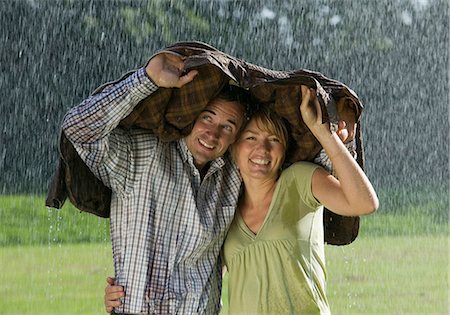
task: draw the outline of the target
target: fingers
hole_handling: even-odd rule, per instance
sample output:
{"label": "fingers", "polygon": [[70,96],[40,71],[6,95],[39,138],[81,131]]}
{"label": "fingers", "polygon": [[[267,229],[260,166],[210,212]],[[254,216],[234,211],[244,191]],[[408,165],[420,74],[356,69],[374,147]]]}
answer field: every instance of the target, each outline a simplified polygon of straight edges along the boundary
{"label": "fingers", "polygon": [[[300,109],[301,113],[306,115],[307,114],[312,115],[313,113],[317,116],[316,117],[321,119],[322,113],[321,107],[317,97],[316,98],[315,90],[304,85],[301,85],[302,100],[300,105]],[[309,105],[312,100],[313,102],[313,108]]]}
{"label": "fingers", "polygon": [[111,313],[113,309],[120,306],[121,304],[122,303],[118,300],[116,301],[105,301],[105,306],[106,312]]}
{"label": "fingers", "polygon": [[338,123],[338,131],[337,129],[336,133],[343,143],[345,143],[346,142],[349,135],[349,133],[347,129],[346,128],[346,122],[342,120],[341,119]]}
{"label": "fingers", "polygon": [[198,71],[196,70],[192,70],[187,73],[188,74],[182,75],[181,74],[183,73],[184,69],[184,58],[178,55],[171,54],[167,53],[166,55],[165,53],[166,61],[167,63],[173,73],[178,73],[179,78],[177,82],[173,84],[175,85],[173,86],[179,88],[192,81],[198,73]]}
{"label": "fingers", "polygon": [[164,53],[163,55],[166,60],[166,62],[171,64],[177,68],[179,69],[183,69],[184,67],[184,59],[182,56],[170,53]]}
{"label": "fingers", "polygon": [[163,52],[153,57],[146,66],[146,71],[148,75],[158,87],[169,88],[180,88],[193,80],[198,73],[198,70],[192,70],[185,74],[183,73],[185,69],[185,57],[167,52]]}
{"label": "fingers", "polygon": [[119,307],[121,304],[120,297],[121,299],[124,295],[123,287],[119,286],[109,286],[105,288],[105,294],[104,298],[105,308],[108,313],[112,313],[111,312],[115,307]]}
{"label": "fingers", "polygon": [[355,139],[356,135],[356,130],[357,124],[355,123],[349,123],[346,128],[348,132],[348,135],[347,142],[352,140]]}
{"label": "fingers", "polygon": [[105,296],[109,296],[108,297],[112,296],[117,297],[115,296],[123,295],[124,291],[122,286],[107,286],[105,289]]}
{"label": "fingers", "polygon": [[109,277],[108,276],[106,280],[108,284],[105,289],[104,301],[105,305],[106,312],[111,313],[114,308],[117,307],[121,305],[120,298],[124,297],[124,290],[122,286],[117,286],[115,282],[115,278]]}
{"label": "fingers", "polygon": [[310,89],[306,86],[305,85],[301,85],[302,102],[301,103],[300,107],[305,107],[308,103],[311,97],[311,93]]}
{"label": "fingers", "polygon": [[354,138],[355,140],[356,131],[355,133],[356,127],[356,123],[350,123],[346,121],[341,119],[338,123],[338,129],[336,133],[344,144],[345,143],[352,141]]}
{"label": "fingers", "polygon": [[179,88],[190,82],[197,76],[198,72],[197,70],[192,70],[187,73],[187,74],[180,77],[178,82],[175,87],[177,87]]}
{"label": "fingers", "polygon": [[109,277],[108,276],[106,280],[109,285],[114,285],[115,283],[115,278]]}

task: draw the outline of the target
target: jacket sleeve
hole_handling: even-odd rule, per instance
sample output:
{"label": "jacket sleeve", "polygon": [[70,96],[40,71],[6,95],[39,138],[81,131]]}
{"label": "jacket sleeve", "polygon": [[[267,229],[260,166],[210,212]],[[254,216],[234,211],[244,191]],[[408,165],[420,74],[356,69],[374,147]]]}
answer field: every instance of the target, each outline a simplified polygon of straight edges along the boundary
{"label": "jacket sleeve", "polygon": [[107,86],[101,92],[91,96],[69,111],[64,118],[62,128],[66,136],[73,145],[84,162],[103,183],[114,191],[121,191],[130,188],[144,168],[146,163],[144,161],[158,139],[141,129],[133,129],[127,130],[118,128],[120,121],[128,115],[140,101],[155,92],[158,88],[147,75],[144,68],[141,68],[123,80]]}

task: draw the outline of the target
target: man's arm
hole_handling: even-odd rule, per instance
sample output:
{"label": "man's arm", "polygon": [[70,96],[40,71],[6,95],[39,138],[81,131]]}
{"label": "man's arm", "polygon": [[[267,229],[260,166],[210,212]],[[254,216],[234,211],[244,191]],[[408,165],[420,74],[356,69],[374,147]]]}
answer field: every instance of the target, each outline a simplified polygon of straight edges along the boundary
{"label": "man's arm", "polygon": [[[67,137],[73,144],[80,156],[96,175],[108,186],[112,185],[110,178],[125,178],[128,174],[122,174],[118,177],[110,173],[118,169],[129,169],[128,164],[133,160],[129,152],[135,152],[134,147],[138,147],[143,152],[149,152],[152,148],[142,147],[150,144],[143,133],[131,136],[125,131],[116,129],[120,121],[128,115],[141,100],[149,96],[160,87],[180,87],[194,79],[198,71],[190,71],[187,75],[182,75],[184,68],[184,62],[182,58],[173,54],[161,53],[152,58],[145,68],[141,68],[125,79],[115,84],[108,86],[100,93],[90,96],[79,105],[71,109],[66,115],[63,122],[63,129]],[[119,185],[124,184],[124,180],[120,181]]]}
{"label": "man's arm", "polygon": [[130,76],[114,85],[107,86],[103,91],[88,98],[79,105],[75,107],[64,117],[63,128],[66,134],[71,141],[77,143],[90,143],[107,135],[110,131],[116,127],[121,120],[127,116],[140,101],[154,92],[160,87],[167,88],[179,88],[192,81],[198,72],[193,70],[182,76],[184,69],[184,62],[182,57],[169,53],[162,53],[153,57],[148,63],[145,68],[140,69]]}
{"label": "man's arm", "polygon": [[[157,86],[148,77],[143,67],[125,79],[115,84],[109,85],[101,92],[91,96],[69,111],[64,118],[62,128],[66,136],[73,144],[79,155],[95,175],[106,185],[114,190],[123,188],[129,175],[127,170],[131,168],[129,164],[134,160],[131,155],[133,145],[132,141],[137,137],[130,137],[127,132],[116,128],[122,119],[127,116],[142,99],[150,95],[157,90]],[[148,145],[154,145],[146,141],[139,141]]]}

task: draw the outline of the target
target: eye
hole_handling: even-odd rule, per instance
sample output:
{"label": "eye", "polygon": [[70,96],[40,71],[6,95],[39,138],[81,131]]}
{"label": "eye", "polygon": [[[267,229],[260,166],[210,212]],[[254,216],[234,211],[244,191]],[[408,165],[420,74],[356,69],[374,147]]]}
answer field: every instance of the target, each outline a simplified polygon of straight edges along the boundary
{"label": "eye", "polygon": [[256,140],[256,137],[254,136],[248,136],[244,139],[249,140]]}
{"label": "eye", "polygon": [[234,129],[233,128],[231,125],[224,125],[223,128],[225,131],[232,133]]}
{"label": "eye", "polygon": [[269,141],[274,142],[280,143],[280,139],[279,138],[274,136],[274,137],[269,138]]}
{"label": "eye", "polygon": [[211,120],[212,122],[212,118],[211,115],[207,114],[204,114],[200,117],[202,117],[202,120],[210,122]]}

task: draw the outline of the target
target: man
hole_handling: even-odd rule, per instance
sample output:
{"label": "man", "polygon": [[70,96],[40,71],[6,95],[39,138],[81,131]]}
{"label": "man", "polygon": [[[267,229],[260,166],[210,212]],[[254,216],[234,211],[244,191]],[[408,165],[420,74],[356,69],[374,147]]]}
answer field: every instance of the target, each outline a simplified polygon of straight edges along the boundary
{"label": "man", "polygon": [[139,102],[160,88],[178,88],[192,81],[198,73],[194,70],[182,76],[184,64],[180,57],[166,53],[161,53],[152,58],[145,68],[140,69],[122,81],[108,86],[100,93],[93,95],[71,110],[64,118],[63,127],[64,132],[86,164],[99,179],[112,190],[111,205],[111,234],[116,282],[126,293],[114,311],[119,314],[215,314],[219,312],[221,280],[221,265],[219,259],[219,252],[227,230],[232,220],[240,186],[240,180],[237,169],[222,156],[234,141],[244,119],[244,108],[232,95],[223,93],[209,103],[197,119],[190,134],[181,140],[165,143],[144,129],[125,130],[117,127],[120,121],[128,115]]}

